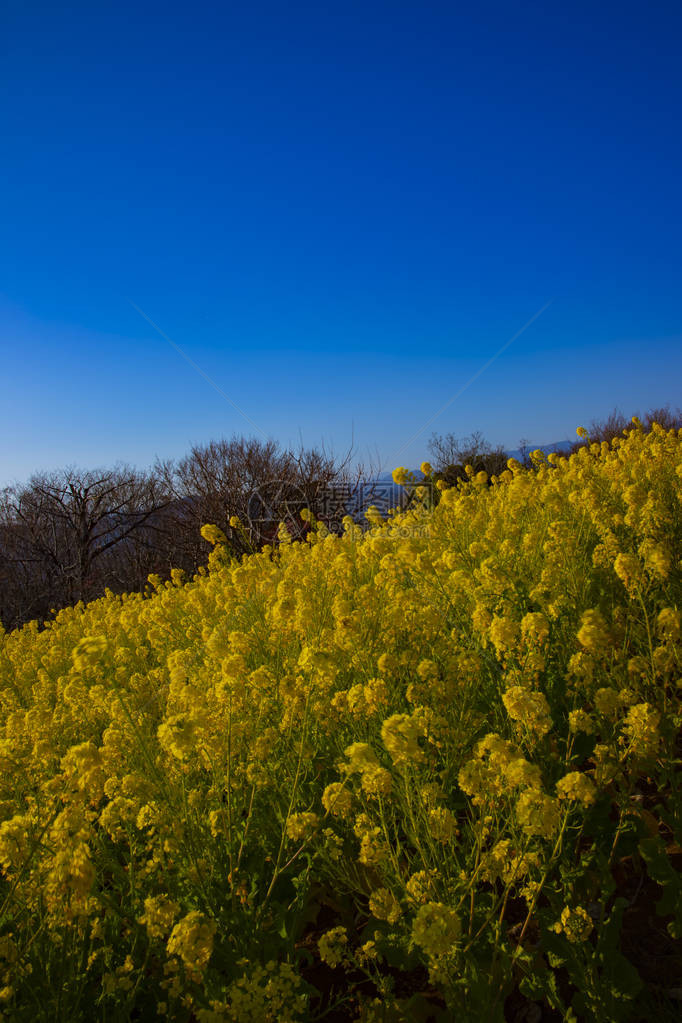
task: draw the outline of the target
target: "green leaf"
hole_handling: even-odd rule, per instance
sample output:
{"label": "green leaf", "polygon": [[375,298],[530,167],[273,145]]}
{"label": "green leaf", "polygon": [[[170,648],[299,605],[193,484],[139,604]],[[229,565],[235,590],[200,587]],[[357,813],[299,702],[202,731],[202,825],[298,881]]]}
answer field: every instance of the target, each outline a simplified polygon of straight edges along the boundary
{"label": "green leaf", "polygon": [[603,977],[609,981],[609,987],[614,998],[621,1000],[633,1000],[643,987],[643,983],[637,971],[627,958],[617,951],[612,951],[604,961]]}
{"label": "green leaf", "polygon": [[562,967],[570,956],[570,949],[565,938],[546,928],[542,934],[542,944],[548,955],[548,959],[549,963],[552,968],[558,968]]}
{"label": "green leaf", "polygon": [[556,977],[552,969],[547,968],[545,964],[537,961],[532,972],[523,977],[519,985],[520,992],[530,1001],[539,1001],[546,1000],[551,1007],[557,1009],[562,1009],[562,1002],[557,988]]}
{"label": "green leaf", "polygon": [[682,877],[673,865],[660,838],[648,838],[640,841],[639,850],[646,863],[649,875],[662,888],[661,897],[657,903],[656,910],[658,915],[673,915],[675,919],[675,929],[677,933],[682,932]]}
{"label": "green leaf", "polygon": [[414,1023],[430,1023],[434,1018],[434,1014],[438,1011],[438,1007],[431,1001],[422,994],[418,993],[405,1000],[400,1000],[400,1009],[403,1014],[401,1018],[404,1020],[414,1021]]}
{"label": "green leaf", "polygon": [[628,905],[628,900],[624,898],[620,897],[615,899],[611,912],[608,917],[603,923],[598,933],[597,949],[604,954],[609,954],[619,946],[623,914]]}

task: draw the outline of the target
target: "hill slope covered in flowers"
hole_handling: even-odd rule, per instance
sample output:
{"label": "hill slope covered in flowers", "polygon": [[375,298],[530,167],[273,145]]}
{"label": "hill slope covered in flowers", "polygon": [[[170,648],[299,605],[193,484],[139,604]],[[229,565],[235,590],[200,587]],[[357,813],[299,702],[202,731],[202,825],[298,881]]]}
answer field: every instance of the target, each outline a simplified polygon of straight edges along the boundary
{"label": "hill slope covered in flowers", "polygon": [[0,1013],[5,1020],[148,1020],[225,1021],[551,1019],[617,1020],[676,1017],[682,924],[681,674],[682,432],[635,429],[610,444],[588,446],[569,459],[536,454],[532,471],[515,463],[490,485],[482,473],[442,494],[435,508],[426,499],[363,532],[349,520],[343,538],[314,527],[305,543],[285,543],[231,563],[216,528],[204,531],[215,543],[208,570],[189,582],[155,583],[155,593],[103,599],[60,612],[54,622],[0,635]]}

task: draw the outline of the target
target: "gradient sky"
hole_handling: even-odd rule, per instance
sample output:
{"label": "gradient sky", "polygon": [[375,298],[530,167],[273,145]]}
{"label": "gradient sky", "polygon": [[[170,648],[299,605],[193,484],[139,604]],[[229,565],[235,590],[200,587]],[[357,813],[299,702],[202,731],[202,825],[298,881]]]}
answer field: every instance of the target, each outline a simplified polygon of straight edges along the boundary
{"label": "gradient sky", "polygon": [[[420,462],[432,430],[463,435],[480,428],[491,442],[515,448],[522,436],[539,445],[574,436],[575,427],[618,407],[625,413],[682,401],[681,229],[682,225],[682,9],[679,4],[354,2],[331,3],[45,3],[5,0],[0,13],[0,211],[1,485],[40,468],[104,465],[120,459],[139,465],[184,452],[191,443],[258,430],[285,443],[324,443],[341,453],[354,441],[359,458],[379,457],[387,467]],[[551,298],[553,302],[432,424],[422,428]],[[245,415],[228,402],[129,303],[138,305]]]}

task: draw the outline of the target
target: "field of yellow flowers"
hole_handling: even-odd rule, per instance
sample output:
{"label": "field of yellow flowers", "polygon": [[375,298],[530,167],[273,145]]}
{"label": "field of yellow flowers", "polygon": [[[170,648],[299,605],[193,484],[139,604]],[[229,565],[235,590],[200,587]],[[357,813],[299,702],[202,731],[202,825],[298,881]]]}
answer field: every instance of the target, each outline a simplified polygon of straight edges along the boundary
{"label": "field of yellow flowers", "polygon": [[342,537],[315,523],[304,544],[286,540],[233,562],[216,526],[203,529],[214,545],[208,568],[191,581],[153,579],[148,595],[113,596],[59,612],[55,621],[0,635],[0,1019],[7,1021],[177,1020],[204,1023],[290,1023],[294,1021],[607,1020],[677,1019],[682,1002],[681,584],[682,534],[682,431],[644,430],[637,422],[610,445],[588,444],[570,458],[534,453],[532,469],[515,463],[491,482],[482,473],[434,494],[400,469],[394,475],[412,493],[411,507],[384,520],[372,509],[367,530],[348,520]]}

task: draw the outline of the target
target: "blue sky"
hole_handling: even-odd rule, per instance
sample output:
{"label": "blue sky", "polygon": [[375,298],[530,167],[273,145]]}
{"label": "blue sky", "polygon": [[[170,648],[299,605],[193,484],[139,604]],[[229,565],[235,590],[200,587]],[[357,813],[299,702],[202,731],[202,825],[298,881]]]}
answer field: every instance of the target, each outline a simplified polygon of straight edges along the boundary
{"label": "blue sky", "polygon": [[[681,402],[682,136],[681,9],[679,4],[358,3],[86,4],[53,5],[7,0],[0,15],[0,82],[4,99],[0,154],[0,342],[2,361],[0,484],[43,468],[128,461],[141,466],[214,437],[259,431],[287,443],[325,444],[343,452],[353,440],[360,458],[379,457],[386,465],[419,463],[432,430],[463,435],[480,428],[492,442],[515,448],[522,436],[539,445],[572,436],[576,426],[619,406],[624,413]],[[553,302],[407,449],[402,447],[550,298]],[[138,305],[248,417],[249,422],[135,311]]]}

